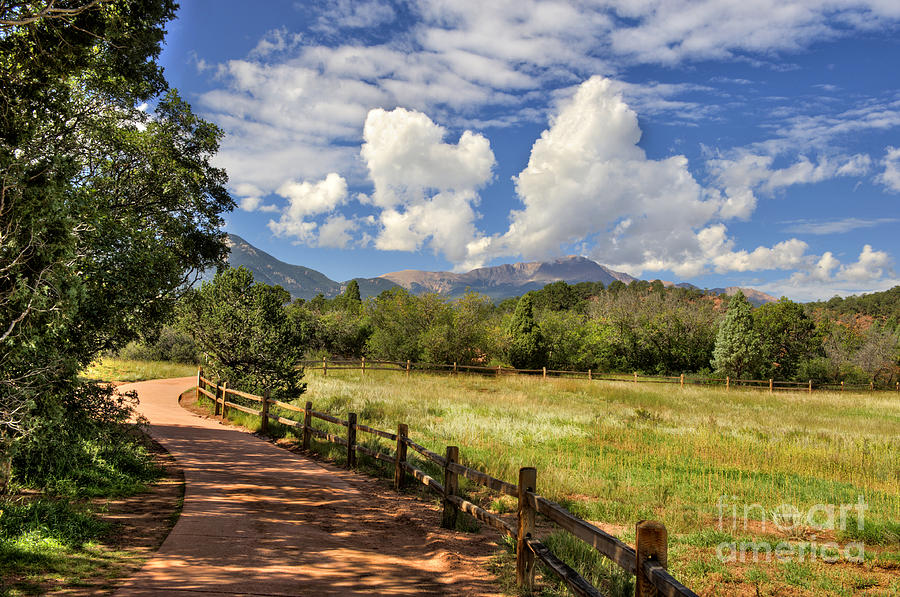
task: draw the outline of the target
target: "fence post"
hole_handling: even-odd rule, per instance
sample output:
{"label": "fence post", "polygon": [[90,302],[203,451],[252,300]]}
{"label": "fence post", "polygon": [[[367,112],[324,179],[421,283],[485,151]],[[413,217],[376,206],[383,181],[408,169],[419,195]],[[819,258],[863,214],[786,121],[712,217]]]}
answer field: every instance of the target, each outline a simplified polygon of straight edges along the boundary
{"label": "fence post", "polygon": [[268,429],[268,418],[269,404],[270,390],[266,389],[262,397],[261,419],[260,432],[267,433]]}
{"label": "fence post", "polygon": [[406,366],[406,376],[408,379],[410,372],[410,361],[408,358]]}
{"label": "fence post", "polygon": [[592,371],[590,368],[588,371],[588,380],[591,381],[592,379]]}
{"label": "fence post", "polygon": [[311,430],[310,432],[311,424],[311,418],[312,402],[307,400],[304,413],[304,421],[302,445],[302,449],[308,451],[310,448]]}
{"label": "fence post", "polygon": [[725,389],[728,390],[729,390],[730,384],[730,376],[726,376],[726,384]]}
{"label": "fence post", "polygon": [[200,392],[200,388],[202,375],[202,367],[198,367],[197,378],[197,382],[196,401],[199,402],[201,394]]}
{"label": "fence post", "polygon": [[348,444],[347,449],[347,464],[349,470],[356,466],[356,435],[357,413],[348,413],[348,423],[347,440]]}
{"label": "fence post", "polygon": [[408,433],[408,424],[398,423],[397,440],[395,459],[395,470],[394,481],[395,489],[399,490],[402,489],[405,483],[405,468],[407,457],[407,447],[406,440]]}
{"label": "fence post", "polygon": [[518,495],[518,515],[516,561],[516,581],[519,588],[526,588],[530,592],[533,586],[534,570],[534,555],[527,543],[527,539],[531,537],[534,530],[535,511],[532,502],[528,499],[527,492],[536,490],[536,468],[530,467],[524,467],[519,470]]}
{"label": "fence post", "polygon": [[874,391],[874,381],[870,381],[870,391]]}
{"label": "fence post", "polygon": [[323,376],[327,376],[327,363],[326,358],[324,355],[322,360],[323,364]]}
{"label": "fence post", "polygon": [[548,368],[544,367],[542,369],[542,374],[543,378],[546,378],[547,374],[547,369]]}
{"label": "fence post", "polygon": [[639,374],[635,371],[633,375],[634,377],[634,383],[637,383],[638,375]]}
{"label": "fence post", "polygon": [[896,389],[899,393],[900,391],[900,381],[896,382]]}
{"label": "fence post", "polygon": [[457,372],[457,362],[454,362],[453,365],[453,373],[456,374]]}
{"label": "fence post", "polygon": [[501,373],[502,365],[498,365],[496,377],[500,377]]}
{"label": "fence post", "polygon": [[658,593],[650,579],[643,574],[643,562],[649,559],[656,560],[663,568],[667,568],[667,532],[665,526],[659,522],[642,520],[636,524],[636,542],[635,546],[636,556],[636,572],[635,597],[656,597]]}
{"label": "fence post", "polygon": [[682,389],[684,386],[684,375],[683,372],[680,376],[680,385]]}
{"label": "fence post", "polygon": [[362,374],[365,374],[365,356],[361,357],[361,364]]}
{"label": "fence post", "polygon": [[222,393],[221,398],[222,396],[221,416],[222,420],[226,420],[226,403],[225,405],[227,394],[227,381],[223,382],[222,389]]}
{"label": "fence post", "polygon": [[769,393],[772,393],[773,391],[773,379],[770,378],[769,381]]}
{"label": "fence post", "polygon": [[808,393],[812,393],[812,380],[809,380],[808,383]]}
{"label": "fence post", "polygon": [[844,381],[841,381],[841,392],[845,391],[844,390]]}
{"label": "fence post", "polygon": [[456,505],[449,501],[448,496],[456,495],[458,488],[458,474],[450,470],[449,464],[458,462],[459,458],[458,446],[447,446],[445,454],[446,461],[444,469],[444,484],[443,507],[441,526],[447,529],[454,529],[456,525],[458,510]]}

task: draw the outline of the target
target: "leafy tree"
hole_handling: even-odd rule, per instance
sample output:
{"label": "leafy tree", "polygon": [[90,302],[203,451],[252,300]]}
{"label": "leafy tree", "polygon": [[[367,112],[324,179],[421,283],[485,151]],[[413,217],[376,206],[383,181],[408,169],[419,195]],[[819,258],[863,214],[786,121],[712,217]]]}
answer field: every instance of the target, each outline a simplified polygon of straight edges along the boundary
{"label": "leafy tree", "polygon": [[498,340],[500,336],[497,323],[493,315],[493,306],[488,298],[473,292],[467,292],[464,296],[446,305],[438,314],[424,331],[420,341],[422,357],[429,362],[447,364],[455,362],[462,364],[488,363],[499,355],[499,347]]}
{"label": "leafy tree", "polygon": [[403,287],[396,287],[383,291],[376,299],[365,303],[371,326],[372,333],[367,342],[367,350],[374,358],[397,361],[410,360],[414,362],[423,360],[421,346],[421,336],[444,309],[443,301],[436,295],[413,296]]}
{"label": "leafy tree", "polygon": [[722,374],[737,378],[753,373],[758,366],[762,353],[762,348],[760,338],[754,324],[751,305],[739,289],[736,294],[731,297],[726,315],[719,327],[712,358],[711,366]]}
{"label": "leafy tree", "polygon": [[[169,0],[109,0],[104,2],[70,1],[62,6],[37,0],[0,3],[0,189],[0,442],[4,456],[10,455],[14,440],[42,430],[77,438],[77,430],[65,426],[75,424],[79,397],[105,395],[81,389],[76,373],[103,351],[115,349],[162,323],[193,273],[220,263],[226,252],[220,214],[234,206],[224,187],[226,174],[210,165],[222,132],[195,116],[174,91],[159,99],[167,85],[156,62],[167,21],[174,17],[175,4]],[[159,98],[153,119],[138,106]]]}
{"label": "leafy tree", "polygon": [[761,373],[763,377],[779,379],[792,379],[797,375],[799,364],[816,356],[821,352],[821,342],[817,336],[814,322],[806,314],[802,306],[783,297],[777,302],[764,304],[754,311],[754,325],[760,335],[761,347]]}
{"label": "leafy tree", "polygon": [[547,362],[547,349],[543,335],[534,318],[533,307],[533,293],[527,293],[520,298],[509,326],[509,332],[510,340],[508,350],[509,362],[513,367],[523,369],[533,369],[545,366]]}
{"label": "leafy tree", "polygon": [[306,348],[296,338],[295,327],[288,317],[285,306],[290,300],[290,294],[281,287],[255,283],[251,272],[243,267],[225,269],[217,273],[211,282],[207,282],[185,298],[182,321],[208,356],[210,374],[242,390],[260,394],[269,389],[273,397],[281,399],[295,399],[306,390],[302,370],[296,366]]}

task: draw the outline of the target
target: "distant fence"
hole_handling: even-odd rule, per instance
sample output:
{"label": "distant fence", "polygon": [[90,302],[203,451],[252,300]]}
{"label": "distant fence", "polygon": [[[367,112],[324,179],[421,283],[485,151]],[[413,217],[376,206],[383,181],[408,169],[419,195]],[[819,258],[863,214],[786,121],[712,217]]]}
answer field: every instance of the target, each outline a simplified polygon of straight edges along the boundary
{"label": "distant fence", "polygon": [[[670,597],[697,596],[667,572],[667,533],[663,524],[653,521],[637,522],[635,548],[572,514],[562,506],[537,494],[537,470],[532,467],[520,467],[518,484],[511,484],[460,463],[460,455],[458,446],[447,446],[443,457],[410,439],[407,424],[399,424],[396,434],[358,423],[356,413],[348,413],[347,421],[312,409],[312,402],[306,402],[305,408],[270,399],[268,391],[262,397],[239,391],[205,378],[201,369],[197,376],[197,399],[202,395],[213,401],[215,415],[224,419],[229,408],[260,417],[261,430],[266,433],[270,420],[285,425],[300,433],[303,449],[308,450],[313,436],[346,448],[347,468],[356,467],[358,453],[393,466],[395,488],[402,489],[410,476],[442,498],[442,528],[454,528],[460,510],[516,541],[516,578],[518,586],[530,593],[533,587],[535,559],[539,559],[577,595],[584,597],[603,597],[599,591],[559,558],[535,536],[535,514],[541,514],[564,530],[585,542],[636,579],[635,597],[662,595]],[[518,505],[515,525],[458,495],[458,483],[460,475],[495,492],[517,498]],[[443,470],[443,484],[411,464],[407,457],[409,448]],[[313,418],[346,428],[346,433],[339,436],[312,426]],[[358,442],[357,433],[370,434],[374,439],[366,446]],[[377,442],[379,438],[393,442],[393,453]],[[283,416],[291,413],[303,417],[302,421]]]}
{"label": "distant fence", "polygon": [[820,384],[809,380],[805,382],[728,378],[711,378],[681,374],[677,376],[653,376],[638,374],[616,374],[576,371],[541,369],[518,369],[500,366],[494,367],[453,364],[420,363],[363,359],[339,359],[305,360],[297,363],[307,369],[321,370],[325,376],[329,370],[391,371],[409,374],[416,372],[433,372],[455,374],[463,373],[498,376],[507,375],[523,375],[560,378],[585,379],[589,381],[611,381],[641,383],[656,383],[686,385],[697,385],[722,387],[727,390],[741,388],[773,391],[803,391],[811,393],[815,390],[834,391],[900,391],[900,381],[891,386],[877,385],[873,382],[866,384]]}

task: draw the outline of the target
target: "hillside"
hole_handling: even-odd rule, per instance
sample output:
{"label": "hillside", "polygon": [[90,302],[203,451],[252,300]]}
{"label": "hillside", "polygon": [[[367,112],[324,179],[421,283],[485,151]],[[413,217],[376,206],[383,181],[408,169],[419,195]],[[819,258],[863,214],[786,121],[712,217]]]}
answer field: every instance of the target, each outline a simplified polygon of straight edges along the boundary
{"label": "hillside", "polygon": [[[561,280],[571,284],[582,282],[600,282],[606,285],[618,281],[628,284],[637,279],[629,274],[612,270],[590,259],[579,256],[568,256],[545,262],[524,262],[480,268],[464,273],[405,270],[389,273],[373,278],[356,278],[363,298],[374,296],[395,286],[402,286],[414,294],[433,292],[450,297],[460,297],[468,290],[483,294],[496,301],[519,296],[529,291],[538,290],[549,283]],[[319,293],[330,299],[341,294],[349,281],[338,282],[312,268],[286,263],[254,246],[239,236],[230,234],[227,241],[231,250],[228,261],[233,267],[243,266],[252,271],[256,279],[267,284],[283,286],[294,298],[312,299]],[[741,288],[752,304],[757,305],[776,300],[776,298],[750,288]],[[737,287],[711,289],[706,292],[735,294]],[[203,279],[210,279],[214,272],[204,272]],[[681,283],[676,286],[697,288],[689,283]]]}
{"label": "hillside", "polygon": [[379,277],[388,280],[415,293],[433,292],[453,296],[460,296],[468,289],[498,300],[520,295],[531,290],[536,290],[551,282],[562,280],[572,284],[580,282],[601,282],[605,285],[617,280],[627,284],[636,279],[627,274],[614,271],[591,260],[580,256],[569,256],[551,261],[541,262],[526,262],[479,268],[466,273],[430,272],[415,270],[406,270],[385,274]]}

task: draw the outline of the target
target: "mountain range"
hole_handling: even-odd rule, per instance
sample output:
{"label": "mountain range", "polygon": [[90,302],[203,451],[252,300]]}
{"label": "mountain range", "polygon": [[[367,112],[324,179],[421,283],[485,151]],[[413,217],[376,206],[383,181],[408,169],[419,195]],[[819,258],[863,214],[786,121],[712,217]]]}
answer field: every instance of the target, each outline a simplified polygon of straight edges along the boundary
{"label": "mountain range", "polygon": [[[579,256],[567,256],[550,261],[513,263],[475,269],[467,273],[431,272],[416,270],[404,270],[385,274],[372,278],[354,278],[359,285],[362,297],[375,296],[392,287],[401,286],[415,294],[432,292],[451,297],[461,296],[468,290],[484,294],[496,301],[518,296],[532,290],[536,290],[551,282],[562,280],[572,284],[580,282],[602,282],[605,286],[617,280],[627,284],[638,279],[626,273],[615,271],[587,258]],[[239,236],[230,234],[227,241],[231,251],[227,261],[234,267],[244,266],[252,272],[256,280],[267,284],[283,286],[294,298],[311,299],[320,293],[329,299],[342,293],[349,281],[338,282],[311,268],[285,263],[249,243]],[[777,300],[772,296],[753,289],[741,288],[749,300],[756,305]],[[710,289],[706,292],[733,295],[739,287]],[[666,286],[696,287],[690,284],[665,282]],[[210,279],[214,272],[206,272],[202,278]]]}

